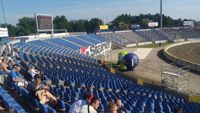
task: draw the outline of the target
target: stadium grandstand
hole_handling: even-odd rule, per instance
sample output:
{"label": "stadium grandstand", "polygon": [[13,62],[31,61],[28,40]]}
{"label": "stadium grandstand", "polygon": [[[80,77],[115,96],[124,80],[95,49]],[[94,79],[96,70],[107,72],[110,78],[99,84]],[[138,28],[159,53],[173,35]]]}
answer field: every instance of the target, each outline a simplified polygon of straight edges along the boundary
{"label": "stadium grandstand", "polygon": [[[164,89],[154,87],[137,85],[137,82],[131,80],[119,73],[114,74],[110,72],[106,69],[102,67],[98,64],[96,59],[87,55],[81,54],[80,49],[84,47],[88,47],[97,44],[102,43],[108,41],[100,37],[92,34],[87,35],[71,36],[64,38],[57,38],[31,41],[14,43],[12,45],[13,48],[18,48],[19,59],[15,56],[10,56],[21,68],[21,75],[27,74],[24,77],[28,80],[33,80],[32,76],[26,72],[30,65],[34,65],[36,69],[42,71],[43,75],[42,77],[43,81],[47,82],[50,88],[49,90],[52,95],[59,97],[59,102],[58,106],[54,106],[50,104],[42,104],[35,98],[31,97],[30,90],[17,85],[12,83],[8,78],[6,82],[8,84],[7,88],[12,90],[8,92],[1,86],[1,98],[4,106],[11,109],[15,112],[20,113],[27,112],[31,112],[30,108],[34,110],[47,113],[48,112],[68,112],[72,103],[86,93],[90,93],[101,100],[101,103],[98,109],[98,112],[104,111],[109,101],[119,97],[122,100],[123,106],[127,113],[132,111],[140,113],[145,112],[153,112],[157,113],[159,112],[172,113],[175,109],[179,107],[184,108],[184,113],[198,113],[200,110],[200,105],[196,103],[190,102],[186,99],[181,96],[171,92]],[[20,101],[25,101],[29,100],[28,104],[24,109],[20,104],[24,102],[15,101],[8,93],[15,92],[15,96],[17,96]],[[127,35],[133,34],[136,35],[135,33],[128,33]],[[124,36],[127,33],[123,33]],[[143,39],[147,39],[144,36]]]}
{"label": "stadium grandstand", "polygon": [[123,47],[126,47],[127,44],[138,43],[144,42],[159,41],[163,40],[168,41],[174,41],[180,39],[197,38],[199,38],[200,36],[199,31],[195,29],[188,28],[184,28],[180,27],[181,28],[172,28],[154,29],[142,29],[134,31],[128,30],[130,31],[115,31],[114,33],[112,32],[106,32],[98,33],[98,35],[103,37],[108,40],[111,40],[112,42],[117,44]]}
{"label": "stadium grandstand", "polygon": [[[199,84],[200,76],[200,66],[199,62],[200,54],[200,30],[198,26],[194,24],[194,21],[185,21],[187,26],[175,24],[174,21],[168,24],[173,23],[175,27],[165,27],[163,24],[162,6],[160,16],[154,15],[152,20],[147,19],[148,15],[151,19],[151,14],[136,16],[122,15],[122,20],[129,21],[126,17],[133,18],[132,21],[139,21],[135,22],[127,23],[120,20],[120,22],[113,21],[107,25],[98,18],[93,18],[89,21],[81,20],[76,21],[72,20],[67,20],[64,15],[55,17],[45,14],[34,14],[35,17],[29,18],[25,17],[19,20],[19,23],[14,26],[6,23],[5,14],[2,0],[1,2],[5,24],[1,24],[5,27],[0,29],[0,88],[0,113],[200,113],[200,89]],[[155,26],[147,26],[148,22],[150,23],[159,17],[161,22],[154,22]],[[183,20],[174,20],[182,24]],[[131,26],[136,26],[131,31]],[[169,16],[167,19],[172,20]],[[139,18],[141,16],[146,18]]]}

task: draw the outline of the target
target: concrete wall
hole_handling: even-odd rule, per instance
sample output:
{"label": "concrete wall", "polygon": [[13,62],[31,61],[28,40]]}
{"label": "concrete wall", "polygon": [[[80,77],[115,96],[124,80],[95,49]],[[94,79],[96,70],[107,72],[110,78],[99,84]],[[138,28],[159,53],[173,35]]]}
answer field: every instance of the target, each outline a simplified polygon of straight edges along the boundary
{"label": "concrete wall", "polygon": [[[27,38],[30,39],[38,39],[36,40],[43,39],[47,39],[52,37],[52,35],[51,34],[41,33],[43,34],[35,35],[21,36],[16,37],[12,37],[10,38],[19,39]],[[68,35],[68,33],[55,33],[53,37],[60,38],[67,37]]]}
{"label": "concrete wall", "polygon": [[[125,47],[132,47],[139,46],[152,44],[152,41],[148,42],[143,42],[136,44],[137,43],[127,44],[126,43]],[[162,43],[166,43],[168,41],[166,40],[162,40],[154,42],[157,44]]]}
{"label": "concrete wall", "polygon": [[[115,31],[115,33],[120,33],[133,32],[132,30],[124,30],[120,31]],[[109,34],[114,32],[112,31],[108,31],[110,32],[99,32],[95,34]]]}

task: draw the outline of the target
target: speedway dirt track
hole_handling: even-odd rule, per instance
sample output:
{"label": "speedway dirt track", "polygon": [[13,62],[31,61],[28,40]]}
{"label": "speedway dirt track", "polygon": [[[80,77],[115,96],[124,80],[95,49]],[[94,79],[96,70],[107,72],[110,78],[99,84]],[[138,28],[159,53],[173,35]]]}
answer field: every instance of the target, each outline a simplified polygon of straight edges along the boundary
{"label": "speedway dirt track", "polygon": [[182,60],[184,60],[192,63],[199,64],[200,64],[200,44],[199,42],[197,43],[192,43],[180,45],[172,47],[169,49],[168,50],[169,53],[178,58]]}

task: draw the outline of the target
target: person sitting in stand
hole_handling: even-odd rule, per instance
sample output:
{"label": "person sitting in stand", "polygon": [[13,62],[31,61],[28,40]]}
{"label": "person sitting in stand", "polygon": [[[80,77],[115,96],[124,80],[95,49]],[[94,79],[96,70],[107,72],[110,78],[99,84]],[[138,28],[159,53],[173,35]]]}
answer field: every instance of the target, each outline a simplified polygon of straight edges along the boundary
{"label": "person sitting in stand", "polygon": [[80,110],[79,113],[97,113],[97,111],[96,111],[98,108],[100,104],[100,100],[97,98],[93,98],[91,101],[90,105],[83,105]]}
{"label": "person sitting in stand", "polygon": [[43,83],[42,85],[41,76],[40,74],[36,74],[34,77],[35,82],[34,80],[33,92],[32,93],[35,98],[42,104],[49,103],[47,102],[53,103],[57,103],[57,101],[56,97],[53,96],[49,91],[49,87],[44,85]]}
{"label": "person sitting in stand", "polygon": [[9,53],[13,52],[12,51],[11,45],[9,43],[5,43],[5,50],[4,51],[6,55]]}
{"label": "person sitting in stand", "polygon": [[29,83],[22,78],[20,78],[19,79],[18,74],[21,70],[20,66],[16,64],[13,66],[13,68],[9,74],[10,75],[8,75],[11,82],[18,85],[19,86],[21,86],[26,87],[28,84]]}
{"label": "person sitting in stand", "polygon": [[35,65],[31,65],[28,71],[31,75],[33,79],[35,75],[40,73],[40,71],[36,70],[34,66]]}
{"label": "person sitting in stand", "polygon": [[117,113],[125,113],[125,109],[123,108],[121,99],[117,98],[114,100],[115,105],[116,103],[117,109]]}
{"label": "person sitting in stand", "polygon": [[4,113],[5,112],[5,108],[0,105],[0,113]]}
{"label": "person sitting in stand", "polygon": [[10,62],[9,61],[9,60],[13,60],[11,57],[11,53],[8,53],[7,56],[4,57],[6,63]]}
{"label": "person sitting in stand", "polygon": [[12,70],[14,65],[15,65],[15,62],[13,60],[9,60],[8,63],[8,67],[7,68],[8,70]]}
{"label": "person sitting in stand", "polygon": [[18,48],[14,48],[13,51],[13,55],[16,59],[20,59],[19,54],[18,55],[19,49]]}
{"label": "person sitting in stand", "polygon": [[5,59],[3,57],[1,65],[2,72],[0,73],[10,73],[12,71],[8,70],[8,66]]}
{"label": "person sitting in stand", "polygon": [[117,106],[112,102],[110,102],[107,106],[105,113],[117,113]]}
{"label": "person sitting in stand", "polygon": [[174,113],[183,113],[183,108],[179,107],[176,109],[175,109]]}
{"label": "person sitting in stand", "polygon": [[70,108],[69,113],[79,113],[79,112],[81,108],[81,106],[85,105],[89,105],[91,101],[94,96],[90,94],[84,94],[82,98],[83,99],[80,99],[76,101],[72,104]]}

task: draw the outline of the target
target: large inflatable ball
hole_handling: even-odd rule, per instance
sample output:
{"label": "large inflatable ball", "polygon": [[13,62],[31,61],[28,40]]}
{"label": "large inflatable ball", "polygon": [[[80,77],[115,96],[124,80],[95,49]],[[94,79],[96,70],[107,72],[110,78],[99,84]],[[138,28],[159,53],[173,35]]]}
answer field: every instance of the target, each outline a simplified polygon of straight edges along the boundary
{"label": "large inflatable ball", "polygon": [[122,51],[118,54],[118,64],[120,65],[120,69],[127,69],[125,65],[124,64],[125,60],[124,62],[124,56],[128,54],[128,52],[124,50]]}
{"label": "large inflatable ball", "polygon": [[127,71],[133,71],[138,64],[139,64],[139,60],[138,56],[134,53],[128,53],[128,54],[124,56],[125,64],[126,68],[127,66]]}
{"label": "large inflatable ball", "polygon": [[127,53],[128,55],[128,52],[124,50],[122,51],[118,54],[118,61],[119,63],[124,60],[124,57]]}

